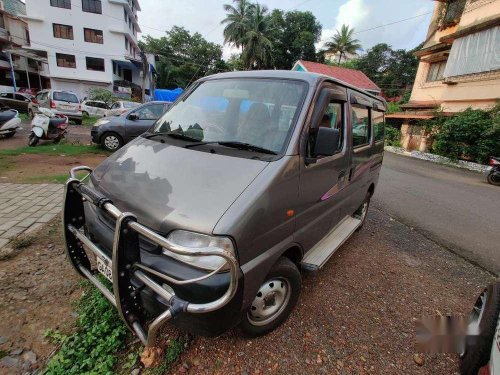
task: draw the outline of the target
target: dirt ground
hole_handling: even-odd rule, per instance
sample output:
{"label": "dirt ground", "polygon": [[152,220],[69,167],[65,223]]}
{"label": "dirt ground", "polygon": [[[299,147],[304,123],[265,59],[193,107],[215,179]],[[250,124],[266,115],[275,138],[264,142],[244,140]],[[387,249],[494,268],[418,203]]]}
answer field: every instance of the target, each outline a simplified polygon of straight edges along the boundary
{"label": "dirt ground", "polygon": [[[442,355],[424,356],[425,362],[421,367],[414,362],[415,319],[424,315],[468,313],[478,293],[493,279],[491,275],[465,261],[378,210],[372,208],[366,226],[351,238],[332,258],[319,273],[304,275],[302,295],[296,308],[287,322],[277,330],[264,337],[250,340],[242,337],[237,328],[218,338],[194,338],[170,373],[213,374],[430,374],[454,374],[458,371],[456,355]],[[16,374],[42,366],[54,348],[43,336],[47,329],[68,329],[74,319],[71,302],[81,295],[78,285],[78,278],[65,259],[58,221],[54,222],[40,233],[36,243],[24,249],[12,259],[0,261],[0,353],[16,360],[17,367],[0,367],[0,373]],[[166,334],[177,336],[179,331],[167,326]],[[36,354],[36,362],[30,368],[30,353]]]}
{"label": "dirt ground", "polygon": [[70,169],[75,166],[81,165],[85,165],[90,167],[94,167],[101,163],[107,156],[106,155],[84,154],[76,156],[58,155],[32,154],[25,154],[16,156],[9,156],[3,157],[9,162],[16,166],[15,167],[4,170],[0,178],[0,182],[23,183],[52,182],[50,180],[51,176],[56,176],[68,175]]}
{"label": "dirt ground", "polygon": [[9,367],[0,364],[0,374],[18,374],[34,370],[43,365],[46,359],[55,348],[43,335],[49,329],[61,329],[63,332],[69,330],[75,318],[72,308],[72,302],[81,295],[78,285],[79,278],[70,266],[65,257],[59,217],[45,227],[35,236],[36,242],[32,245],[17,252],[14,257],[7,259],[0,259],[0,357],[8,357],[12,359],[9,363],[15,366]]}

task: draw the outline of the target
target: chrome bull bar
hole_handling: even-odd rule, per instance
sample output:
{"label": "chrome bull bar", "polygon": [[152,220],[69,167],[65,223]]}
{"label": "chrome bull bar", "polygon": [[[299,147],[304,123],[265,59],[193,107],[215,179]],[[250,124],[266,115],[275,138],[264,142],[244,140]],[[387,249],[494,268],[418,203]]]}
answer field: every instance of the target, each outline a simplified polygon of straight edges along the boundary
{"label": "chrome bull bar", "polygon": [[[83,166],[71,169],[70,177],[66,183],[63,214],[64,236],[67,254],[75,270],[97,287],[102,293],[117,309],[121,317],[129,329],[136,334],[146,347],[154,347],[160,326],[181,312],[197,314],[210,312],[222,308],[231,300],[237,291],[239,267],[236,259],[233,254],[220,248],[210,247],[193,250],[173,243],[145,226],[137,222],[137,218],[131,213],[121,212],[111,201],[83,182],[92,172],[91,168]],[[140,259],[139,234],[153,243],[163,248],[163,254],[174,253],[179,255],[196,256],[218,256],[226,261],[217,269],[201,277],[185,280],[178,280],[141,264]],[[153,277],[159,278],[173,284],[180,285],[195,283],[214,275],[227,265],[229,269],[229,286],[221,297],[209,303],[195,304],[175,296],[155,281]],[[111,258],[83,232],[85,223],[84,204],[86,200],[108,213],[116,221]],[[143,309],[137,298],[140,291],[131,282],[132,276],[139,280],[154,292],[168,302],[168,308],[149,324],[146,332],[147,323]],[[93,269],[85,251],[84,246],[105,262],[112,265],[113,293],[96,277],[97,271]],[[76,177],[76,173],[85,171],[89,174],[80,180]]]}

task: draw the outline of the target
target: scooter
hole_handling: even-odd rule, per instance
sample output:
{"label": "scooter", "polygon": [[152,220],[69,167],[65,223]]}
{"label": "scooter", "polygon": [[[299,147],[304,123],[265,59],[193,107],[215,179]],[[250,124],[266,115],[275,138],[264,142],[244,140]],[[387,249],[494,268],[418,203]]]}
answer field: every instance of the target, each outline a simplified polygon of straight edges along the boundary
{"label": "scooter", "polygon": [[45,108],[39,108],[40,113],[37,113],[33,118],[31,124],[32,130],[28,139],[28,145],[32,147],[36,146],[40,140],[51,140],[55,143],[59,143],[64,137],[67,132],[68,122],[68,118],[62,115],[58,115],[49,109]]}
{"label": "scooter", "polygon": [[500,158],[498,157],[490,157],[490,161],[489,163],[492,168],[491,169],[487,177],[487,181],[491,184],[493,185],[500,186]]}
{"label": "scooter", "polygon": [[2,107],[4,108],[0,108],[0,135],[6,138],[10,138],[14,136],[17,130],[20,126],[21,122],[18,111],[10,109],[6,107]]}

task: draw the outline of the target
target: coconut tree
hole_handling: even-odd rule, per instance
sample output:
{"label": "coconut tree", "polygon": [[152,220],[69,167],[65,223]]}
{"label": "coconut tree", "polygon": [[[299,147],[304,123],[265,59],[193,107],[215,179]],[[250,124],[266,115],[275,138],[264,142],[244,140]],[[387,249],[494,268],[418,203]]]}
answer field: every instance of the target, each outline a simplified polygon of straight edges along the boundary
{"label": "coconut tree", "polygon": [[247,24],[248,29],[241,40],[243,49],[242,57],[245,68],[249,69],[253,67],[260,69],[267,67],[271,64],[272,56],[272,43],[268,37],[269,33],[268,8],[257,3],[253,7]]}
{"label": "coconut tree", "polygon": [[249,0],[233,0],[234,5],[230,4],[224,4],[223,7],[227,13],[225,19],[221,21],[221,24],[226,25],[223,32],[224,38],[224,43],[231,44],[237,47],[242,47],[242,40],[249,28],[249,22],[254,6]]}
{"label": "coconut tree", "polygon": [[353,38],[354,28],[351,28],[347,25],[343,24],[340,30],[341,31],[337,30],[335,35],[331,39],[331,40],[325,43],[325,47],[327,48],[327,52],[338,53],[339,55],[339,59],[338,63],[340,64],[343,56],[345,56],[348,54],[354,55],[362,48],[359,40]]}

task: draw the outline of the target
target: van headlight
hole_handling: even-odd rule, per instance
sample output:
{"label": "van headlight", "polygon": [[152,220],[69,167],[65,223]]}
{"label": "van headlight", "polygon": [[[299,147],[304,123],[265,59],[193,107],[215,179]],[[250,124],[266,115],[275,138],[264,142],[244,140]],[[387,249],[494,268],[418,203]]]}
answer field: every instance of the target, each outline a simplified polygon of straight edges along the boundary
{"label": "van headlight", "polygon": [[[211,236],[183,230],[175,230],[168,235],[167,239],[171,242],[177,245],[192,249],[196,251],[201,248],[209,247],[213,247],[228,251],[235,257],[235,252],[233,243],[231,239],[227,237],[217,236]],[[164,253],[169,256],[198,268],[206,270],[213,271],[217,269],[226,262],[224,258],[217,256],[195,256],[179,255],[170,251],[165,249]],[[226,264],[220,271],[226,270],[230,267]]]}

